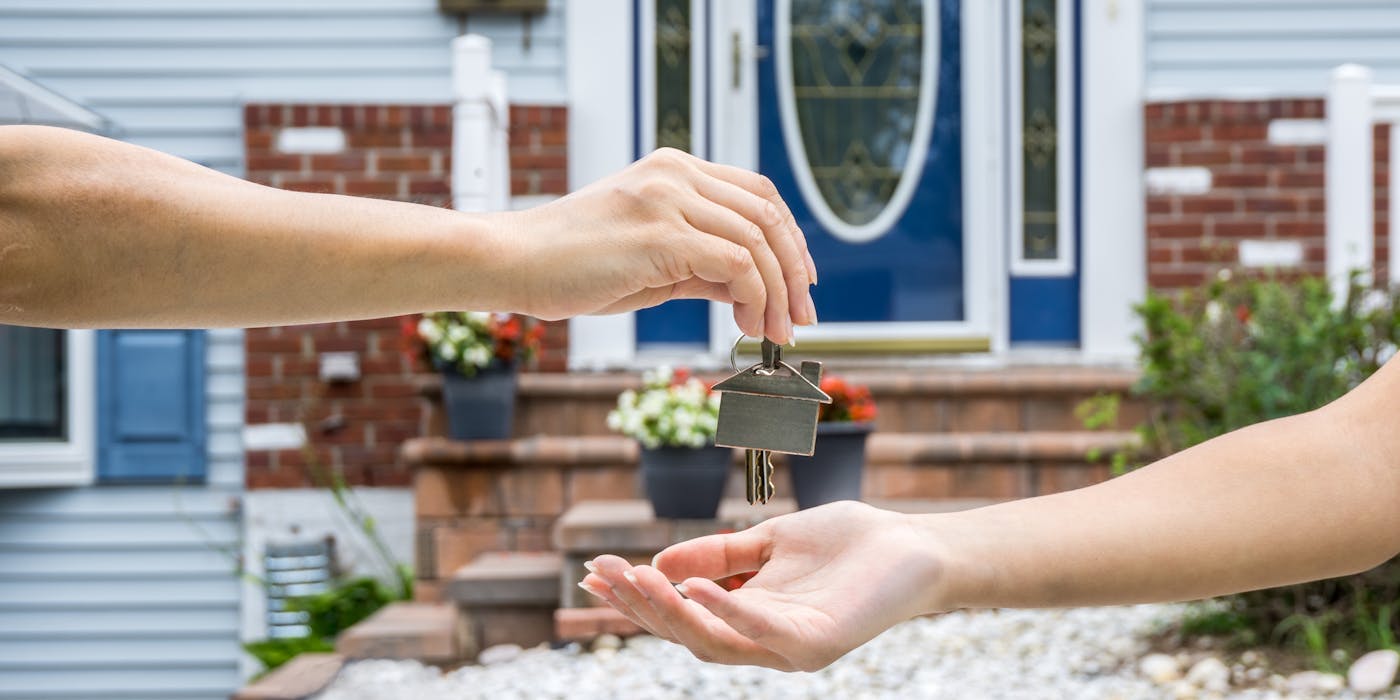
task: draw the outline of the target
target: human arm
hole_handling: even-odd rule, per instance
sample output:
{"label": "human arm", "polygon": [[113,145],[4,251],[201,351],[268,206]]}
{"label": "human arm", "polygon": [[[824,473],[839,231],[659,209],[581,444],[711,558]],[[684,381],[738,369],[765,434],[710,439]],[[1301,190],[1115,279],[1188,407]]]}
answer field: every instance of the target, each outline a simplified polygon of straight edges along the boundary
{"label": "human arm", "polygon": [[[822,667],[907,616],[966,607],[1035,607],[1108,604],[1192,599],[1365,571],[1400,551],[1400,432],[1391,424],[1400,408],[1400,361],[1392,361],[1363,385],[1324,409],[1239,430],[1172,456],[1126,476],[1080,490],[951,514],[906,516],[845,502],[770,520],[745,532],[697,539],[662,551],[653,567],[630,567],[615,557],[599,557],[585,583],[638,622],[711,660],[807,670]],[[756,568],[759,573],[742,588],[727,593],[709,579]],[[689,601],[682,601],[665,579],[682,583]]]}
{"label": "human arm", "polygon": [[751,172],[708,163],[674,151],[660,151],[620,173],[545,206],[522,212],[467,214],[407,203],[285,191],[252,184],[152,150],[69,130],[28,126],[0,127],[0,323],[60,327],[205,327],[271,325],[365,318],[444,309],[518,311],[545,318],[627,311],[686,296],[735,303],[735,319],[746,332],[786,342],[792,326],[816,321],[807,286],[816,276],[804,239],[769,181]]}

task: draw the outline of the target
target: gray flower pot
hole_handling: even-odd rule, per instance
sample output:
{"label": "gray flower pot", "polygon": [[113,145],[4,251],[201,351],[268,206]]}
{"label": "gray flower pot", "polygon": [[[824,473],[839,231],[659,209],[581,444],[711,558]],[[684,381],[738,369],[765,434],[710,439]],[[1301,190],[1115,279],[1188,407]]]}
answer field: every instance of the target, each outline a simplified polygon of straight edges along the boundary
{"label": "gray flower pot", "polygon": [[497,365],[493,364],[472,377],[466,377],[449,368],[443,371],[443,402],[447,415],[450,438],[460,440],[501,440],[511,438],[517,386],[517,376],[514,365]]}
{"label": "gray flower pot", "polygon": [[873,429],[873,423],[819,423],[815,451],[812,457],[788,456],[794,493],[799,508],[804,509],[842,500],[857,500],[861,498],[866,442]]}
{"label": "gray flower pot", "polygon": [[732,458],[731,449],[710,447],[703,448],[662,447],[654,449],[641,449],[642,476],[645,491],[657,518],[690,519],[714,519],[724,492]]}

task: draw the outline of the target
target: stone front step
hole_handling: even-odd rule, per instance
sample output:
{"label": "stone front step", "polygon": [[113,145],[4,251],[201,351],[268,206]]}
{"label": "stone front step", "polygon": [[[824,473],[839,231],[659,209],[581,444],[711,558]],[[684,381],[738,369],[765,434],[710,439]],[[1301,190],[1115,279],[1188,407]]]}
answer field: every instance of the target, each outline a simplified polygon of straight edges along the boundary
{"label": "stone front step", "polygon": [[456,571],[446,588],[446,597],[456,603],[465,637],[465,655],[473,657],[482,650],[500,644],[515,644],[527,648],[552,640],[554,635],[554,611],[559,605],[564,560],[561,554],[554,552],[528,552],[514,553],[492,552],[483,554]]}
{"label": "stone front step", "polygon": [[[421,600],[441,600],[450,575],[485,551],[549,551],[554,521],[571,506],[586,501],[642,498],[636,442],[617,436],[543,437],[464,443],[438,438],[413,439],[403,446],[402,457],[413,468],[417,523],[417,575]],[[924,434],[875,433],[870,439],[863,495],[864,500],[894,499],[1019,498],[1078,488],[1107,478],[1110,472],[1105,464],[1087,464],[1086,454],[1095,449],[1105,453],[1134,444],[1132,433],[1036,432],[1030,433]],[[727,493],[730,498],[742,498],[742,472],[737,451]],[[781,464],[774,475],[778,496],[791,495],[790,468]]]}
{"label": "stone front step", "polygon": [[[440,438],[415,439],[403,445],[402,458],[414,467],[419,517],[556,515],[573,503],[585,500],[640,497],[638,470],[640,450],[635,441],[618,436],[540,437],[501,441],[458,442]],[[864,495],[871,498],[1025,497],[1076,488],[1108,477],[1105,464],[1088,464],[1092,453],[1105,457],[1120,449],[1133,449],[1137,436],[1128,432],[1066,432],[1042,431],[1011,433],[873,433],[868,442]],[[776,471],[778,489],[790,486],[786,468]],[[730,479],[728,495],[741,496],[742,480]],[[735,471],[739,470],[740,452],[735,450]]]}
{"label": "stone front step", "polygon": [[416,660],[427,664],[448,665],[458,663],[464,659],[464,645],[454,606],[434,603],[398,602],[384,607],[368,618],[341,633],[336,642],[336,652],[348,659],[401,659]]}
{"label": "stone front step", "polygon": [[[877,428],[885,432],[993,432],[1079,430],[1083,424],[1073,411],[1084,400],[1101,393],[1126,395],[1138,375],[1134,370],[1074,367],[1006,367],[991,369],[855,369],[840,374],[851,382],[869,385],[881,410]],[[520,375],[514,434],[519,435],[585,436],[610,434],[604,421],[621,391],[640,387],[640,375],[633,373],[525,373]],[[420,391],[433,402],[430,434],[445,435],[440,404],[441,384],[437,377],[423,378]],[[1125,398],[1117,427],[1124,428],[1139,424],[1146,415],[1142,402]],[[724,376],[705,374],[701,378],[713,382]]]}
{"label": "stone front step", "polygon": [[311,697],[327,687],[336,677],[346,661],[344,656],[334,653],[317,653],[310,652],[300,654],[283,665],[233,694],[231,700],[303,700]]}

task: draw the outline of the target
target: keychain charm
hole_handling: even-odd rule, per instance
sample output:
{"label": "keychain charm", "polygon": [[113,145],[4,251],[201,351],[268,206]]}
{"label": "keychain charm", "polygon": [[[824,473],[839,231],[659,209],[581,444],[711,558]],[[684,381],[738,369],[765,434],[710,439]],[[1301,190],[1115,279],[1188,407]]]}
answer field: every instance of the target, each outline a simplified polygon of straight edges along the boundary
{"label": "keychain charm", "polygon": [[712,390],[722,394],[715,442],[717,446],[745,448],[746,497],[749,503],[767,503],[773,494],[771,452],[809,456],[814,453],[819,405],[831,403],[832,399],[820,389],[822,367],[820,362],[804,361],[797,370],[782,359],[782,347],[764,338],[762,342],[762,360],[715,385]]}

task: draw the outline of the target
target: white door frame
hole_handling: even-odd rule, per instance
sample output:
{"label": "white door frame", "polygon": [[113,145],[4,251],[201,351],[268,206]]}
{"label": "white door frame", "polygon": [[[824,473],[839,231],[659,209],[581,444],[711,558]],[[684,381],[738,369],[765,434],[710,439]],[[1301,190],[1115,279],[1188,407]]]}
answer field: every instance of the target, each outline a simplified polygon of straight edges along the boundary
{"label": "white door frame", "polygon": [[[943,339],[986,338],[993,352],[1006,348],[1008,325],[995,310],[1005,308],[1007,282],[1004,263],[1003,223],[999,214],[1000,184],[1005,161],[1001,124],[995,120],[963,119],[963,253],[965,320],[953,322],[832,323],[797,330],[798,340],[843,341],[898,339]],[[712,156],[716,160],[751,169],[758,169],[757,62],[755,55],[757,14],[754,0],[713,4],[712,89],[716,128],[728,121],[725,138],[717,130]],[[962,9],[962,114],[1001,114],[1001,61],[998,34],[1000,9],[996,3],[964,1]],[[727,355],[731,344],[740,333],[726,304],[711,304],[711,352]],[[734,51],[727,46],[736,34],[740,36],[741,86],[733,88]],[[741,133],[740,138],[728,139],[728,135]],[[968,46],[986,48],[968,52]]]}

